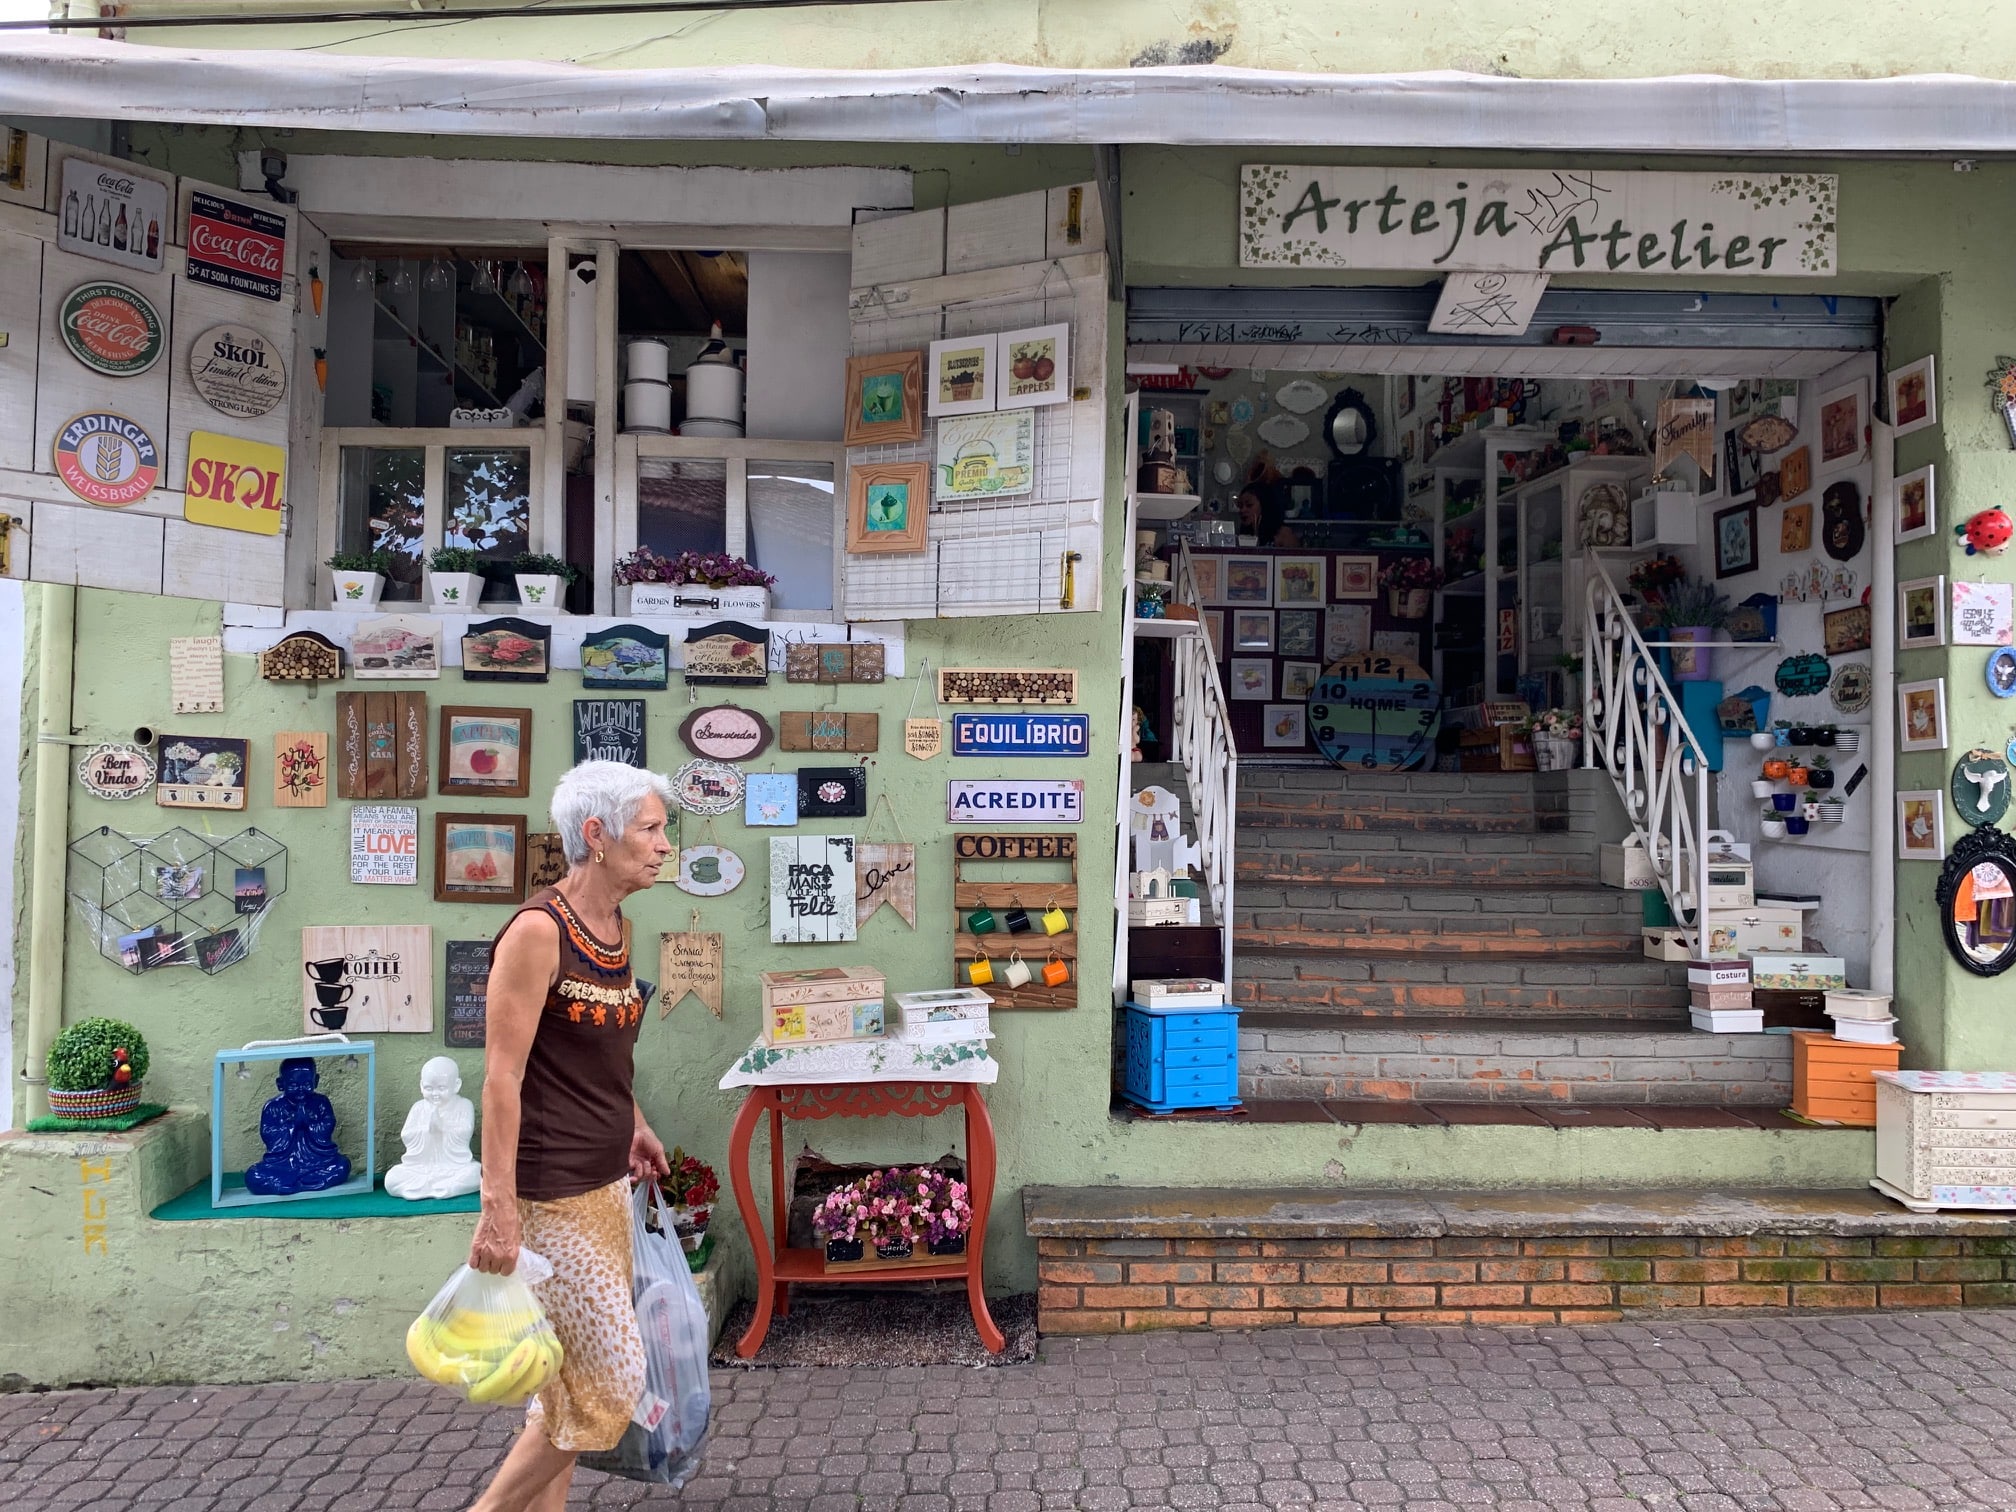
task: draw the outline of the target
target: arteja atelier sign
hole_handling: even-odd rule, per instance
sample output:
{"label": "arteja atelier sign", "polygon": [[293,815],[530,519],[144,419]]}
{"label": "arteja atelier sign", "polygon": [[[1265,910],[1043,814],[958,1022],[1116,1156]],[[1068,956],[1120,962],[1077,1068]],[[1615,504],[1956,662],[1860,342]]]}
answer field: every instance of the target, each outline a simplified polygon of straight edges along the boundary
{"label": "arteja atelier sign", "polygon": [[1242,169],[1239,247],[1240,266],[1450,271],[1611,272],[1682,274],[1688,277],[1830,277],[1836,273],[1837,178],[1828,174],[1631,172],[1581,165],[1544,170],[1436,169],[1249,164]]}
{"label": "arteja atelier sign", "polygon": [[191,195],[187,232],[187,278],[271,302],[281,299],[284,278],[286,220],[281,216],[210,193],[195,190]]}
{"label": "arteja atelier sign", "polygon": [[110,280],[82,284],[65,298],[58,315],[59,331],[67,349],[83,365],[107,377],[130,377],[146,372],[159,358],[164,347],[163,330],[158,314],[142,293]]}

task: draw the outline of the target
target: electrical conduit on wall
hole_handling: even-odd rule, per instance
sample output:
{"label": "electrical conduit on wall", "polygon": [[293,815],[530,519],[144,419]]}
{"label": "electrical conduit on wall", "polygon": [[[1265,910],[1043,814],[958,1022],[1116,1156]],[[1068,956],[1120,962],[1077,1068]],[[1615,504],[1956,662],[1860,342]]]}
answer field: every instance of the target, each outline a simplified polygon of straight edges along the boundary
{"label": "electrical conduit on wall", "polygon": [[76,588],[64,585],[38,584],[35,589],[40,644],[31,854],[28,959],[28,996],[25,1119],[47,1113],[45,1057],[61,1027],[64,990],[65,887],[72,721]]}
{"label": "electrical conduit on wall", "polygon": [[[19,752],[21,711],[25,675],[26,607],[22,583],[0,578],[0,752]],[[18,760],[0,760],[0,854],[15,859],[19,854],[19,820],[22,809]],[[13,1031],[16,978],[16,951],[0,952],[0,1062],[13,1065]],[[7,921],[11,934],[16,922],[18,866],[0,867],[0,918]],[[13,1098],[0,1099],[0,1132],[12,1127]]]}

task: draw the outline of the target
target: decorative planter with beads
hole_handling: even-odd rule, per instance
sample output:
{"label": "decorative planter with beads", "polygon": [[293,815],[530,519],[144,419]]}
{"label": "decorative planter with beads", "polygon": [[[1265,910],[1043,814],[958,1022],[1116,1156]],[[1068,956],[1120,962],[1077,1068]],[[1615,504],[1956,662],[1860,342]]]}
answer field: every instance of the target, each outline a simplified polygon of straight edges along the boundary
{"label": "decorative planter with beads", "polygon": [[130,1024],[101,1016],[83,1020],[64,1029],[52,1044],[47,1059],[47,1098],[51,1113],[57,1117],[80,1120],[120,1117],[133,1112],[140,1105],[143,1082],[150,1056],[143,1036]]}

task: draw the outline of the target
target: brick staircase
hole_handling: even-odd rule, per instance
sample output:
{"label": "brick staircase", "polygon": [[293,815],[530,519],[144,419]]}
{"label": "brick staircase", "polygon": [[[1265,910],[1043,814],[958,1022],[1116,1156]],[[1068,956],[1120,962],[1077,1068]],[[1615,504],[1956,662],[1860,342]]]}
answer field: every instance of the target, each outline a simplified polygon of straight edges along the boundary
{"label": "brick staircase", "polygon": [[1422,1100],[1439,1102],[1784,1105],[1790,1090],[1789,1040],[1699,1035],[1689,1028],[1684,966],[1647,961],[1640,948],[1641,897],[1599,883],[1598,828],[1608,797],[1597,774],[1375,774],[1241,766],[1233,996],[1242,1006],[1241,1095],[1258,1099]]}

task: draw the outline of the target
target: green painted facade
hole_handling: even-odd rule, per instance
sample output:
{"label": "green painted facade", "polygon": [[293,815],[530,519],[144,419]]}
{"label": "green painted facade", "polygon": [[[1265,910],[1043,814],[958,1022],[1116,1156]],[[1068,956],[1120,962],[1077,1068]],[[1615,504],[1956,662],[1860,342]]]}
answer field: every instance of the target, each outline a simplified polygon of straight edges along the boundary
{"label": "green painted facade", "polygon": [[[0,1138],[0,1317],[0,1383],[324,1377],[403,1372],[400,1331],[463,1251],[466,1218],[313,1223],[278,1216],[164,1226],[144,1218],[150,1206],[205,1175],[202,1122],[214,1050],[300,1031],[296,929],[308,924],[424,920],[442,942],[493,933],[504,909],[432,904],[429,890],[358,889],[347,882],[347,804],[282,812],[263,795],[275,731],[334,727],[332,694],[261,682],[249,657],[228,657],[226,716],[168,715],[167,639],[217,632],[219,605],[80,591],[73,724],[80,734],[121,738],[138,725],[251,738],[255,781],[250,811],[209,821],[218,834],[256,823],[290,847],[290,885],[252,959],[214,978],[187,971],[129,977],[73,931],[65,960],[66,1020],[115,1011],[149,1035],[153,1095],[195,1115],[145,1139]],[[896,991],[941,983],[949,972],[947,776],[1025,775],[1009,762],[908,760],[886,734],[908,713],[921,664],[1075,666],[1094,731],[1080,867],[1085,977],[1077,1010],[996,1015],[1001,1081],[988,1095],[1002,1156],[988,1238],[991,1288],[1033,1287],[1035,1249],[1022,1232],[1019,1192],[1026,1183],[1355,1187],[1859,1185],[1873,1166],[1873,1138],[1858,1132],[1548,1130],[1127,1122],[1109,1113],[1112,1019],[1105,989],[1113,920],[1098,903],[1113,872],[1120,640],[1127,552],[1120,515],[1120,310],[1113,310],[1104,613],[911,625],[905,679],[839,690],[839,707],[880,712],[886,737],[870,777],[920,851],[918,931],[882,910],[856,946],[798,951],[766,943],[764,833],[717,819],[717,837],[753,863],[741,891],[712,901],[660,887],[631,908],[640,940],[691,921],[727,934],[730,989],[722,1022],[692,1000],[648,1020],[639,1047],[639,1098],[662,1136],[721,1164],[737,1096],[715,1082],[756,1031],[756,972],[811,961],[879,965]],[[1980,73],[2016,74],[2016,42],[1968,33],[1973,7],[1934,5],[1874,51],[1822,17],[1788,20],[1738,41],[1673,17],[1621,27],[1613,6],[1546,4],[1513,26],[1498,7],[1450,3],[1430,45],[1414,27],[1360,28],[1332,7],[1127,4],[954,4],[901,8],[901,31],[877,10],[789,22],[788,46],[764,53],[850,66],[899,66],[983,56],[1080,67],[1128,61],[1130,41],[1230,36],[1229,63],[1304,68],[1494,67],[1535,74],[1713,71],[1812,76],[1904,71],[1962,55]],[[1899,551],[1898,575],[1978,575],[1944,527],[2010,495],[2016,460],[1979,384],[1996,353],[2016,349],[2010,165],[1956,175],[1946,163],[1786,164],[1841,173],[1840,293],[1895,297],[1886,365],[1937,351],[1941,426],[1900,444],[1898,470],[1937,461],[1942,533]],[[1090,153],[1078,149],[558,143],[270,134],[285,150],[753,166],[884,164],[913,170],[919,206],[964,202],[1090,177]],[[1236,269],[1237,152],[1133,146],[1121,152],[1127,282],[1135,284],[1334,284],[1346,279]],[[2016,1065],[2016,1022],[1941,947],[1930,899],[1936,867],[1904,863],[1898,878],[1900,1009],[1911,1063],[1974,1069]],[[682,16],[654,22],[514,25],[486,47],[630,66],[747,61],[749,19]],[[1902,676],[1946,675],[1956,752],[1901,758],[1900,787],[1942,787],[1958,748],[2007,738],[2007,718],[1981,682],[1982,651],[1907,652]],[[540,800],[567,761],[574,672],[525,691],[462,684],[453,669],[441,682],[413,684],[431,700],[529,704],[537,714],[532,800],[485,805],[542,819]],[[930,1158],[956,1142],[956,1118],[788,1126],[832,1160]],[[260,135],[196,129],[134,131],[134,156],[174,171],[230,179],[231,154]],[[380,1165],[397,1155],[397,1127],[423,1060],[440,1049],[432,1036],[380,1036]],[[92,799],[72,785],[69,835],[106,822],[147,834],[189,817]],[[690,705],[676,685],[649,698],[652,765],[684,760],[674,731]],[[111,1167],[104,1246],[87,1245],[84,1187],[94,1162]],[[771,715],[814,696],[778,681],[733,699]],[[1277,161],[1431,161],[1420,154],[1281,153]],[[476,51],[474,24],[400,46]],[[422,872],[432,864],[431,813],[458,800],[422,801]],[[246,45],[242,33],[177,35],[178,46]],[[80,1345],[76,1318],[118,1317]],[[878,836],[868,820],[803,827]],[[481,1056],[456,1052],[473,1095]],[[1673,287],[1672,280],[1588,280],[1589,285]],[[276,27],[261,42],[298,46],[300,34]],[[14,1034],[25,1043],[25,977]],[[1717,166],[1675,160],[1618,167]]]}

